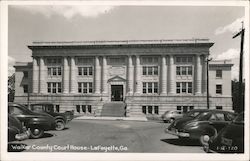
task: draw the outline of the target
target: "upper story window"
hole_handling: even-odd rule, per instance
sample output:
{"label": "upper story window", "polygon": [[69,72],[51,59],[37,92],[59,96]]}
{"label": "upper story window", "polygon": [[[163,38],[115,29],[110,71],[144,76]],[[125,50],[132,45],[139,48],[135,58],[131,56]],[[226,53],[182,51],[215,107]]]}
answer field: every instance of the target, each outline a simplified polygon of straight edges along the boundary
{"label": "upper story window", "polygon": [[158,66],[143,66],[143,75],[158,75]]}
{"label": "upper story window", "polygon": [[62,63],[62,59],[60,58],[47,58],[47,64],[50,65],[61,65]]}
{"label": "upper story window", "polygon": [[176,82],[176,91],[177,95],[179,93],[192,93],[192,82]]}
{"label": "upper story window", "polygon": [[61,67],[49,67],[47,68],[48,74],[48,76],[61,76],[62,75],[61,71]]}
{"label": "upper story window", "polygon": [[78,93],[92,93],[93,91],[93,87],[92,82],[79,82],[78,85]]}
{"label": "upper story window", "polygon": [[61,88],[62,90],[62,86],[61,82],[48,82],[47,85],[47,89],[48,93],[61,93],[62,92]]}
{"label": "upper story window", "polygon": [[176,69],[176,75],[192,75],[193,71],[192,73],[192,66],[177,66]]}
{"label": "upper story window", "polygon": [[192,63],[193,61],[193,60],[192,56],[177,56],[176,59],[176,63]]}
{"label": "upper story window", "polygon": [[142,57],[142,60],[144,64],[147,64],[158,63],[158,57],[153,57],[145,56],[147,57]]}
{"label": "upper story window", "polygon": [[87,76],[92,76],[93,74],[93,68],[91,67],[78,67],[78,75],[80,76],[84,76],[82,75]]}
{"label": "upper story window", "polygon": [[23,71],[24,77],[24,78],[28,78],[28,71]]}
{"label": "upper story window", "polygon": [[216,70],[216,78],[222,78],[222,70]]}
{"label": "upper story window", "polygon": [[158,82],[143,82],[143,93],[158,93]]}
{"label": "upper story window", "polygon": [[216,94],[222,94],[222,85],[216,85]]}

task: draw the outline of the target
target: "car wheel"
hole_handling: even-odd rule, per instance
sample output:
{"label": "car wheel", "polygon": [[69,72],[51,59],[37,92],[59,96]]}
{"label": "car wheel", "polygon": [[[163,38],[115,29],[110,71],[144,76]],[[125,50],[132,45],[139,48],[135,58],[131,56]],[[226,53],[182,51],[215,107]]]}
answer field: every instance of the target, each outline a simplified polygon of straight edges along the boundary
{"label": "car wheel", "polygon": [[209,134],[204,134],[200,136],[200,144],[202,145],[206,145],[208,141],[216,137],[217,135],[217,131],[215,128],[212,134],[211,133]]}
{"label": "car wheel", "polygon": [[31,127],[33,128],[29,128],[30,136],[31,138],[36,139],[42,137],[44,133],[44,130],[38,127]]}
{"label": "car wheel", "polygon": [[56,120],[56,125],[55,129],[58,131],[60,131],[64,129],[65,127],[65,122],[62,120]]}

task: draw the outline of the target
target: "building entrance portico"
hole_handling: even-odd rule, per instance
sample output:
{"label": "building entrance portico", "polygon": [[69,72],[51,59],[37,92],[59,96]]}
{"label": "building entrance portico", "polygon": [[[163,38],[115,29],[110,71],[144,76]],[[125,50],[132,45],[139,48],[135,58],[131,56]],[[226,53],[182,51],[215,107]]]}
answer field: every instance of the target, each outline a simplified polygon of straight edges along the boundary
{"label": "building entrance portico", "polygon": [[111,101],[123,101],[123,85],[111,85]]}

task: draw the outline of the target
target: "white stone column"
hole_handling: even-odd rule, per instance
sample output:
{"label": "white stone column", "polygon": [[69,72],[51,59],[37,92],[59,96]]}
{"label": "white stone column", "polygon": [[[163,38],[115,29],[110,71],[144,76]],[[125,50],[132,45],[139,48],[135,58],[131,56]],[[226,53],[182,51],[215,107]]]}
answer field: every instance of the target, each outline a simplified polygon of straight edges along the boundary
{"label": "white stone column", "polygon": [[175,73],[176,71],[174,63],[174,57],[175,56],[171,55],[169,57],[169,86],[170,88],[169,93],[171,94],[175,94],[176,92],[176,73]]}
{"label": "white stone column", "polygon": [[206,95],[207,87],[206,89],[207,83],[207,68],[206,64],[207,66],[206,61],[207,58],[204,54],[202,61],[202,91],[204,94],[205,95]]}
{"label": "white stone column", "polygon": [[103,56],[102,67],[102,93],[104,94],[108,93],[107,77],[107,63],[106,56]]}
{"label": "white stone column", "polygon": [[96,56],[95,59],[95,93],[98,94],[100,93],[100,86],[101,80],[99,79],[101,79],[100,64],[98,56]]}
{"label": "white stone column", "polygon": [[42,57],[40,57],[39,64],[39,93],[46,93],[47,90],[46,85],[47,87],[45,79],[46,75],[46,71],[44,62],[44,58]]}
{"label": "white stone column", "polygon": [[128,73],[127,77],[128,83],[128,94],[131,94],[129,95],[133,94],[133,66],[132,57],[130,54],[128,57],[128,67],[127,68],[128,70],[127,75]]}
{"label": "white stone column", "polygon": [[71,57],[70,60],[70,93],[77,93],[77,85],[76,70],[77,72],[75,62],[75,57]]}
{"label": "white stone column", "polygon": [[140,59],[139,55],[136,55],[136,59],[135,70],[135,94],[140,94],[141,92],[141,72]]}
{"label": "white stone column", "polygon": [[63,93],[69,93],[69,66],[67,57],[63,57]]}
{"label": "white stone column", "polygon": [[166,60],[166,56],[164,55],[162,55],[161,60],[161,84],[160,82],[161,86],[161,95],[163,95],[167,93],[167,73]]}
{"label": "white stone column", "polygon": [[196,90],[195,94],[198,95],[202,94],[201,93],[201,87],[202,83],[201,85],[202,77],[202,71],[201,60],[200,55],[196,55],[196,78],[195,85],[196,89],[195,92]]}
{"label": "white stone column", "polygon": [[38,92],[39,86],[38,88],[39,84],[39,69],[38,65],[37,58],[33,57],[33,63],[32,76],[33,74],[32,79],[32,93],[38,93]]}

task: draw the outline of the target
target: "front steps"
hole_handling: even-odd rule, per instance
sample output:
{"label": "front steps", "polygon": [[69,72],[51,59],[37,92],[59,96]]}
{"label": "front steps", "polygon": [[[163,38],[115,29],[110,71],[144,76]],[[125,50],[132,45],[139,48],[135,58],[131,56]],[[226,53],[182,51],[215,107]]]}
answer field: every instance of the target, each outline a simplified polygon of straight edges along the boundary
{"label": "front steps", "polygon": [[126,109],[125,110],[126,104],[123,102],[108,102],[110,103],[105,103],[103,106],[101,113],[101,115],[99,116],[104,117],[125,117],[125,113]]}

